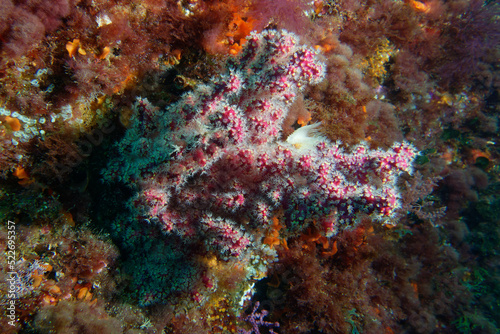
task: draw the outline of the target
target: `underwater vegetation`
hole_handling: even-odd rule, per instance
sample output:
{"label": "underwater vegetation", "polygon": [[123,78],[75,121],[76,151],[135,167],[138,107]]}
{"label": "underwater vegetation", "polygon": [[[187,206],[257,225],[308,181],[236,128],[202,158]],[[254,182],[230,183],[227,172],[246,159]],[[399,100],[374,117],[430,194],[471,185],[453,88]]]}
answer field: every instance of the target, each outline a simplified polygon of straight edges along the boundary
{"label": "underwater vegetation", "polygon": [[1,333],[448,333],[498,333],[500,329],[500,178],[499,122],[500,74],[500,5],[494,1],[464,0],[316,0],[135,0],[0,1],[0,249]]}

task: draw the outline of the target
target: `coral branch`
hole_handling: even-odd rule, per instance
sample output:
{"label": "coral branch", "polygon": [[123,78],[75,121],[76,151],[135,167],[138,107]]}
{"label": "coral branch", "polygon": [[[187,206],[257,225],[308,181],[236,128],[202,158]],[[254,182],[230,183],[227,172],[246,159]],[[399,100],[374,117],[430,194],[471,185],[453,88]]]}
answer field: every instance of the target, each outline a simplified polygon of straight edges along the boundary
{"label": "coral branch", "polygon": [[[252,313],[245,318],[245,321],[249,322],[252,326],[252,329],[248,331],[241,329],[238,330],[240,334],[260,334],[259,326],[263,326],[269,328],[276,327],[280,327],[278,322],[274,323],[268,322],[262,319],[268,315],[268,311],[264,310],[263,309],[260,313],[256,313],[261,303],[256,302],[253,308]],[[275,333],[273,329],[269,329],[269,333],[271,334]]]}

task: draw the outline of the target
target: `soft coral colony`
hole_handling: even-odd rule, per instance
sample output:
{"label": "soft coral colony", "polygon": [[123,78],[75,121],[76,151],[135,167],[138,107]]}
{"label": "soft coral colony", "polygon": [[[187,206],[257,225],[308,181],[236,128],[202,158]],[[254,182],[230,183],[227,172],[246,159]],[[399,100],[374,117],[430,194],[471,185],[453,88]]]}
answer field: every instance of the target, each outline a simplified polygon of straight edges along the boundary
{"label": "soft coral colony", "polygon": [[[0,215],[18,225],[19,258],[17,262],[19,318],[13,327],[0,318],[0,327],[7,333],[34,329],[43,333],[260,333],[407,333],[496,332],[498,309],[486,295],[497,296],[495,238],[498,173],[498,58],[500,40],[499,5],[480,1],[304,1],[300,0],[204,1],[0,1],[0,128],[2,181]],[[7,230],[0,228],[0,245],[7,245]],[[4,258],[1,275],[8,277]],[[480,203],[467,207],[466,198]],[[465,207],[471,216],[459,217]],[[2,279],[0,290],[9,288]]]}
{"label": "soft coral colony", "polygon": [[[364,144],[354,147],[351,153],[345,153],[338,143],[332,143],[315,132],[319,124],[306,126],[291,134],[287,142],[281,141],[283,120],[301,87],[320,82],[323,78],[325,68],[311,49],[300,46],[295,35],[284,31],[267,30],[262,33],[250,35],[240,56],[230,61],[227,73],[208,85],[199,87],[166,111],[167,117],[141,98],[137,103],[134,123],[119,146],[121,157],[107,170],[107,175],[135,180],[140,186],[140,194],[132,201],[143,217],[159,223],[167,233],[174,233],[186,239],[202,241],[221,258],[239,257],[252,243],[252,249],[259,245],[260,237],[247,233],[256,228],[263,230],[270,225],[274,210],[281,207],[285,212],[284,220],[290,228],[304,230],[304,219],[316,219],[323,228],[326,235],[331,235],[354,222],[358,210],[367,214],[377,213],[379,217],[391,217],[398,206],[399,196],[396,186],[397,175],[410,169],[416,150],[408,143],[396,143],[389,151],[371,150]],[[167,158],[168,162],[159,163],[157,157]],[[145,152],[149,155],[147,159],[137,159]]]}

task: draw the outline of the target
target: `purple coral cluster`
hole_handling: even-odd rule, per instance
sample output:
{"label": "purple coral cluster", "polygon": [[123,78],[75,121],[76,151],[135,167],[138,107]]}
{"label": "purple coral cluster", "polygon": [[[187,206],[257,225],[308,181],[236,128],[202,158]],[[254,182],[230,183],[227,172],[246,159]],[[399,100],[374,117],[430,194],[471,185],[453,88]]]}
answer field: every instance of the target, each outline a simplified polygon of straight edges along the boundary
{"label": "purple coral cluster", "polygon": [[[369,150],[365,145],[358,145],[349,153],[343,151],[338,143],[332,143],[315,132],[318,125],[305,126],[289,136],[287,141],[281,140],[283,122],[291,104],[304,85],[320,83],[326,70],[313,49],[298,45],[298,38],[290,32],[269,30],[250,36],[240,56],[229,61],[227,74],[213,81],[211,85],[200,86],[167,111],[168,117],[159,113],[144,99],[137,104],[136,127],[129,130],[134,136],[125,136],[122,152],[137,152],[139,159],[123,159],[120,169],[110,168],[109,175],[127,173],[139,183],[140,191],[133,203],[146,219],[157,221],[166,232],[179,234],[184,240],[203,241],[208,249],[215,252],[223,259],[241,256],[254,238],[246,231],[268,225],[275,208],[306,205],[322,209],[318,216],[327,233],[332,234],[342,225],[352,223],[358,212],[375,213],[382,217],[391,216],[399,203],[399,195],[395,185],[397,176],[404,171],[410,171],[415,149],[407,143],[395,144],[389,151]],[[144,152],[158,152],[162,147],[165,151],[156,155],[170,158],[152,157],[145,160],[141,167],[124,165],[132,161],[140,164]]]}
{"label": "purple coral cluster", "polygon": [[260,334],[259,327],[263,326],[269,328],[269,334],[277,333],[270,328],[279,327],[279,322],[272,323],[262,319],[268,315],[268,310],[262,310],[261,312],[257,312],[261,302],[256,302],[251,313],[246,318],[245,316],[245,321],[252,325],[252,329],[250,330],[239,329],[238,332],[241,334]]}

